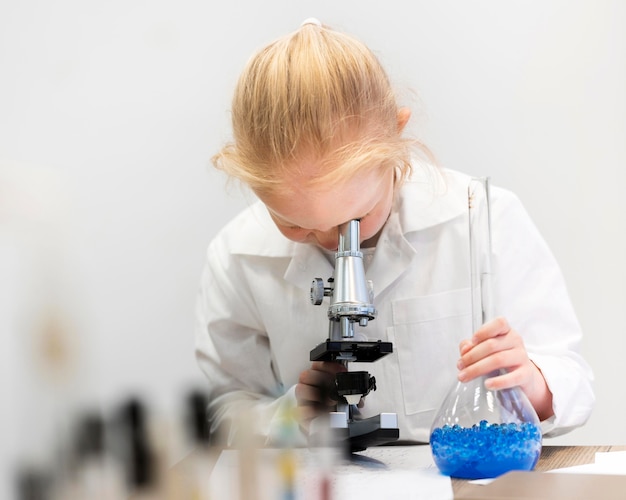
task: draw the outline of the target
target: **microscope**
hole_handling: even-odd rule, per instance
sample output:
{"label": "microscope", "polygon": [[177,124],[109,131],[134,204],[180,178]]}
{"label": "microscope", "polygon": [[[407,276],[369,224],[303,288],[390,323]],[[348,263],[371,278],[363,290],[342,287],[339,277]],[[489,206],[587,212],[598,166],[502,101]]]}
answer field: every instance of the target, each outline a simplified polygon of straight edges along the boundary
{"label": "microscope", "polygon": [[[355,339],[355,325],[366,327],[368,322],[375,319],[377,312],[373,304],[373,286],[371,281],[366,281],[362,253],[360,249],[360,222],[357,218],[339,226],[338,250],[335,255],[335,266],[333,277],[327,280],[329,286],[325,286],[322,278],[316,278],[312,281],[310,298],[314,305],[322,304],[324,297],[330,297],[330,305],[328,309],[329,333],[327,340],[310,351],[310,361],[329,361],[341,363],[347,368],[349,362],[373,362],[393,351],[392,343],[379,341],[363,341]],[[376,388],[375,378],[366,371],[347,371],[337,373],[332,391],[337,391],[333,395],[338,402],[336,411],[330,413],[324,425],[328,425],[333,436],[341,441],[345,440],[350,452],[361,451],[370,446],[388,443],[398,439],[397,415],[393,413],[383,413],[369,418],[359,419],[357,405],[360,399]],[[322,432],[314,426],[311,431],[311,436],[315,441],[315,432]]]}

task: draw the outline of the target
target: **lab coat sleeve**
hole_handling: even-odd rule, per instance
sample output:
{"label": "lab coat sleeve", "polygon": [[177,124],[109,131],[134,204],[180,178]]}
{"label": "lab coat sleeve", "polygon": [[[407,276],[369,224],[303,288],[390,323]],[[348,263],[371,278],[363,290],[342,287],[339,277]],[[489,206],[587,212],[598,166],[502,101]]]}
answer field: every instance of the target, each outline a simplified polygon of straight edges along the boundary
{"label": "lab coat sleeve", "polygon": [[497,312],[506,317],[512,327],[522,335],[529,357],[541,371],[553,396],[554,416],[541,424],[546,437],[556,436],[584,424],[590,416],[594,402],[594,395],[592,387],[593,375],[591,369],[580,354],[582,332],[573,309],[560,268],[543,238],[516,196],[510,192],[496,189],[492,198],[492,227],[496,288],[498,292]]}
{"label": "lab coat sleeve", "polygon": [[[253,295],[244,276],[239,260],[247,257],[230,253],[226,238],[218,236],[209,246],[196,306],[196,357],[200,367],[208,379],[210,390],[210,401],[208,412],[211,429],[227,445],[234,445],[254,432],[267,445],[271,444],[278,438],[285,423],[285,411],[293,408],[296,403],[294,391],[296,387],[284,388],[274,371],[272,355],[267,334],[263,329]],[[298,432],[295,438],[295,446],[304,443],[304,435]],[[241,428],[247,426],[254,425],[255,429]]]}

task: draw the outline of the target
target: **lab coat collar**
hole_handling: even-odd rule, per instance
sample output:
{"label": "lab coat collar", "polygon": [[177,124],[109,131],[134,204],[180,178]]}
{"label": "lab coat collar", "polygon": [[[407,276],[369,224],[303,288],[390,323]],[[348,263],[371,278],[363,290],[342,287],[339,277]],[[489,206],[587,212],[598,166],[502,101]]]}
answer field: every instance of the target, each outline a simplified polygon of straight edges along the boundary
{"label": "lab coat collar", "polygon": [[377,243],[373,259],[366,271],[366,278],[372,281],[374,285],[374,295],[375,297],[381,293],[399,277],[410,265],[412,260],[417,255],[417,251],[407,240],[403,233],[400,222],[400,215],[396,212],[392,211],[385,225]]}
{"label": "lab coat collar", "polygon": [[412,232],[418,231],[441,224],[467,212],[468,201],[467,196],[468,184],[472,177],[455,171],[427,166],[422,168],[417,167],[411,179],[407,180],[401,189],[401,194],[396,199],[396,209],[400,217],[400,224],[403,234],[407,235]]}

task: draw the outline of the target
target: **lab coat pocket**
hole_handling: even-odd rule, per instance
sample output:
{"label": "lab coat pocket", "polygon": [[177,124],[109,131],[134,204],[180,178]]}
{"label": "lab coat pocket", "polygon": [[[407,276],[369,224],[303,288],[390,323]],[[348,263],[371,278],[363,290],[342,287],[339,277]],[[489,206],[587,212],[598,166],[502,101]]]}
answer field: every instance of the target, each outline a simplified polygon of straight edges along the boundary
{"label": "lab coat pocket", "polygon": [[459,357],[459,344],[462,339],[471,337],[471,297],[469,289],[460,289],[432,295],[399,300],[392,303],[393,325],[388,332],[398,359],[406,415],[437,409],[446,393],[456,379],[457,370],[456,363]]}

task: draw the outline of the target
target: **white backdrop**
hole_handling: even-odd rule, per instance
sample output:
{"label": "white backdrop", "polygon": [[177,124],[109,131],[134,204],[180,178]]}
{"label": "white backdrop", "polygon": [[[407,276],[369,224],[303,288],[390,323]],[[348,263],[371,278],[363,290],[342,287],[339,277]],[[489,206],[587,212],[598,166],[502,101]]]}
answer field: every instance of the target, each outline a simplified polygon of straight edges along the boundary
{"label": "white backdrop", "polygon": [[35,362],[38,331],[54,332],[60,339],[75,338],[74,351],[59,356],[70,361],[72,390],[81,404],[108,407],[129,394],[140,393],[164,413],[174,411],[187,389],[204,383],[193,356],[193,306],[206,245],[215,232],[248,201],[237,188],[227,192],[223,176],[210,168],[209,158],[229,136],[229,105],[235,79],[254,49],[295,28],[310,15],[362,39],[381,57],[399,91],[402,103],[413,107],[412,125],[446,166],[478,175],[491,175],[493,183],[512,189],[520,196],[560,261],[585,333],[584,353],[596,373],[597,408],[588,424],[558,441],[585,444],[626,443],[626,429],[621,423],[626,407],[622,368],[626,354],[626,329],[622,320],[626,301],[626,195],[626,4],[620,0],[428,1],[269,1],[217,2],[193,0],[115,0],[104,2],[26,0],[0,3],[0,321],[2,348],[3,430],[41,426],[41,414],[28,411],[46,400],[47,384],[55,384],[54,366],[42,375]]}

